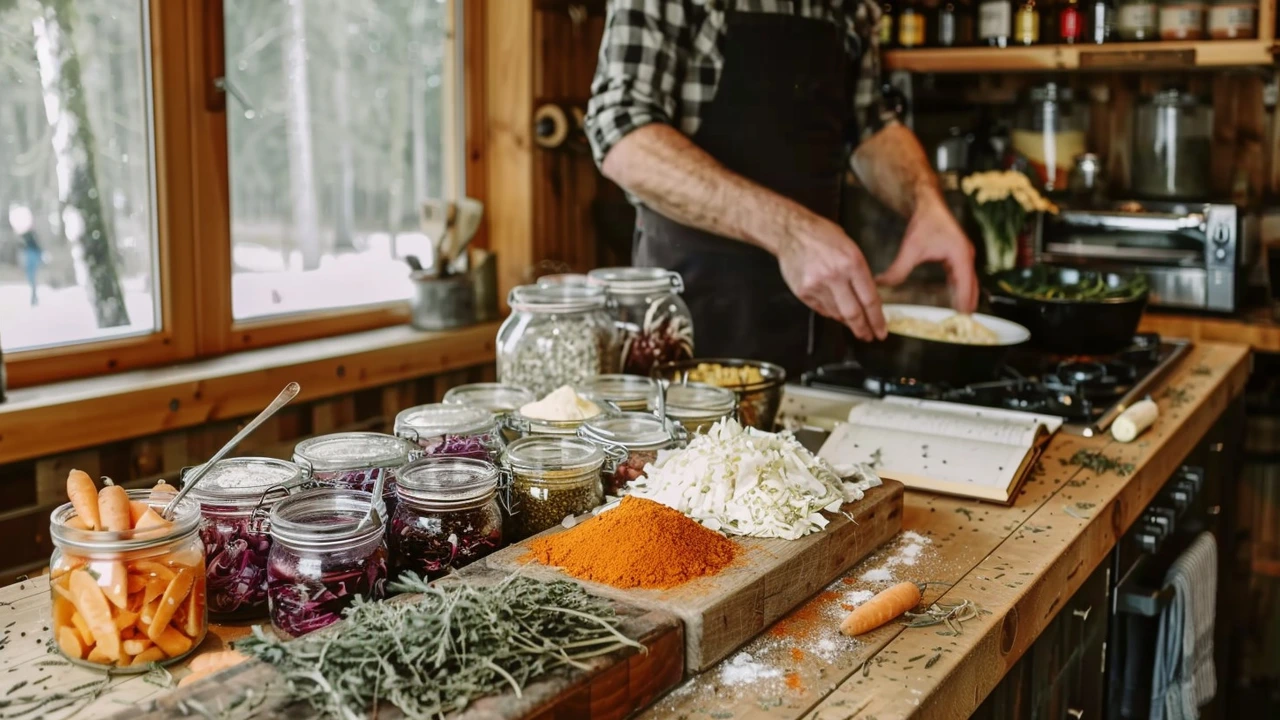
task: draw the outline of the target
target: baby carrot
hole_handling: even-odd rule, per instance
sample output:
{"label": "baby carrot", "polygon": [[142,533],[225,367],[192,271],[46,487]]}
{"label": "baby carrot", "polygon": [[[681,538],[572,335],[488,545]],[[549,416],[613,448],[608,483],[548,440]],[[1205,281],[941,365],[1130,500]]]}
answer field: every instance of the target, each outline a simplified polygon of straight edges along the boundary
{"label": "baby carrot", "polygon": [[101,490],[98,495],[98,501],[100,529],[111,531],[124,531],[132,528],[128,495],[123,487],[116,485],[109,485]]}
{"label": "baby carrot", "polygon": [[921,591],[916,583],[902,582],[883,591],[853,610],[840,625],[841,633],[850,637],[865,633],[880,627],[918,605],[921,600]]}
{"label": "baby carrot", "polygon": [[69,474],[67,481],[67,494],[78,516],[90,530],[100,530],[98,493],[93,480],[83,471],[72,469]]}

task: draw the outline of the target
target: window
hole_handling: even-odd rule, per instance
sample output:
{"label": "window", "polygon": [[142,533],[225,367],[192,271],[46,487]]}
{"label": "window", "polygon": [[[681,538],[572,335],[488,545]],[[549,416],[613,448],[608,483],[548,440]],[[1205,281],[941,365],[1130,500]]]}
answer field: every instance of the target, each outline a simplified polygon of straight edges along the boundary
{"label": "window", "polygon": [[375,2],[315,0],[264,3],[259,0],[225,0],[224,27],[232,257],[232,313],[234,321],[408,300],[411,290],[405,256],[432,257],[430,242],[420,229],[419,207],[426,198],[452,198],[456,183],[446,182],[447,68],[449,4],[440,0],[382,0]]}
{"label": "window", "polygon": [[72,344],[150,333],[157,329],[157,248],[154,213],[151,94],[146,3],[141,0],[14,0],[0,3],[0,214],[0,345],[7,352]]}

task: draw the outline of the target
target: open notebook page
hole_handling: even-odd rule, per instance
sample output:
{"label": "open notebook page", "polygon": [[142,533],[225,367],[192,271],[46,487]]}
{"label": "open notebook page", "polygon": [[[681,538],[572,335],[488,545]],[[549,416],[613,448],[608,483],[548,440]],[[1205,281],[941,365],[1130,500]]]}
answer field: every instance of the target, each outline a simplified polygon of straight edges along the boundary
{"label": "open notebook page", "polygon": [[1030,447],[1034,445],[1042,428],[1052,435],[1062,424],[1061,418],[1011,410],[976,407],[954,403],[894,397],[878,401],[864,402],[852,408],[847,419],[851,423],[876,427],[887,427],[933,435],[942,435]]}

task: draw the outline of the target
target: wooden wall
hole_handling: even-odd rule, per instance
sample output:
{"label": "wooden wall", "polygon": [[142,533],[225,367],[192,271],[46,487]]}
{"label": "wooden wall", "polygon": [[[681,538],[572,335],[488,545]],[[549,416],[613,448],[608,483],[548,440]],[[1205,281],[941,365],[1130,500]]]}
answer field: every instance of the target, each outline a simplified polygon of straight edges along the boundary
{"label": "wooden wall", "polygon": [[[65,483],[68,470],[78,468],[96,478],[105,475],[128,487],[148,486],[163,478],[175,481],[183,468],[204,462],[235,434],[247,417],[174,432],[104,445],[63,454],[0,466],[0,535],[7,548],[0,556],[0,585],[8,584],[20,575],[37,573],[46,565],[52,549],[48,533],[49,513],[65,501]],[[496,374],[491,364],[366,390],[329,399],[286,407],[241,444],[234,455],[289,458],[297,441],[311,436],[344,431],[390,431],[396,412],[414,405],[437,401],[449,388],[470,382],[492,381]],[[62,427],[50,428],[50,432],[76,433],[73,420]]]}

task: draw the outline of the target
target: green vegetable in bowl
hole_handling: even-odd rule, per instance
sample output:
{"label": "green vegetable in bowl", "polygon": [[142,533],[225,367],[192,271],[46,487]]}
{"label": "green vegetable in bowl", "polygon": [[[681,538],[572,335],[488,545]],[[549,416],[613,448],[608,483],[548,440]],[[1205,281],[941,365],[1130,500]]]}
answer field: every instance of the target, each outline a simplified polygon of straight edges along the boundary
{"label": "green vegetable in bowl", "polygon": [[1033,271],[1019,276],[1009,276],[997,280],[997,286],[1003,291],[1014,296],[1040,300],[1056,300],[1094,302],[1136,299],[1148,291],[1148,282],[1145,276],[1140,274],[1120,278],[1118,282],[1109,283],[1107,274],[1087,271],[1075,273],[1076,282],[1066,282],[1062,273]]}

